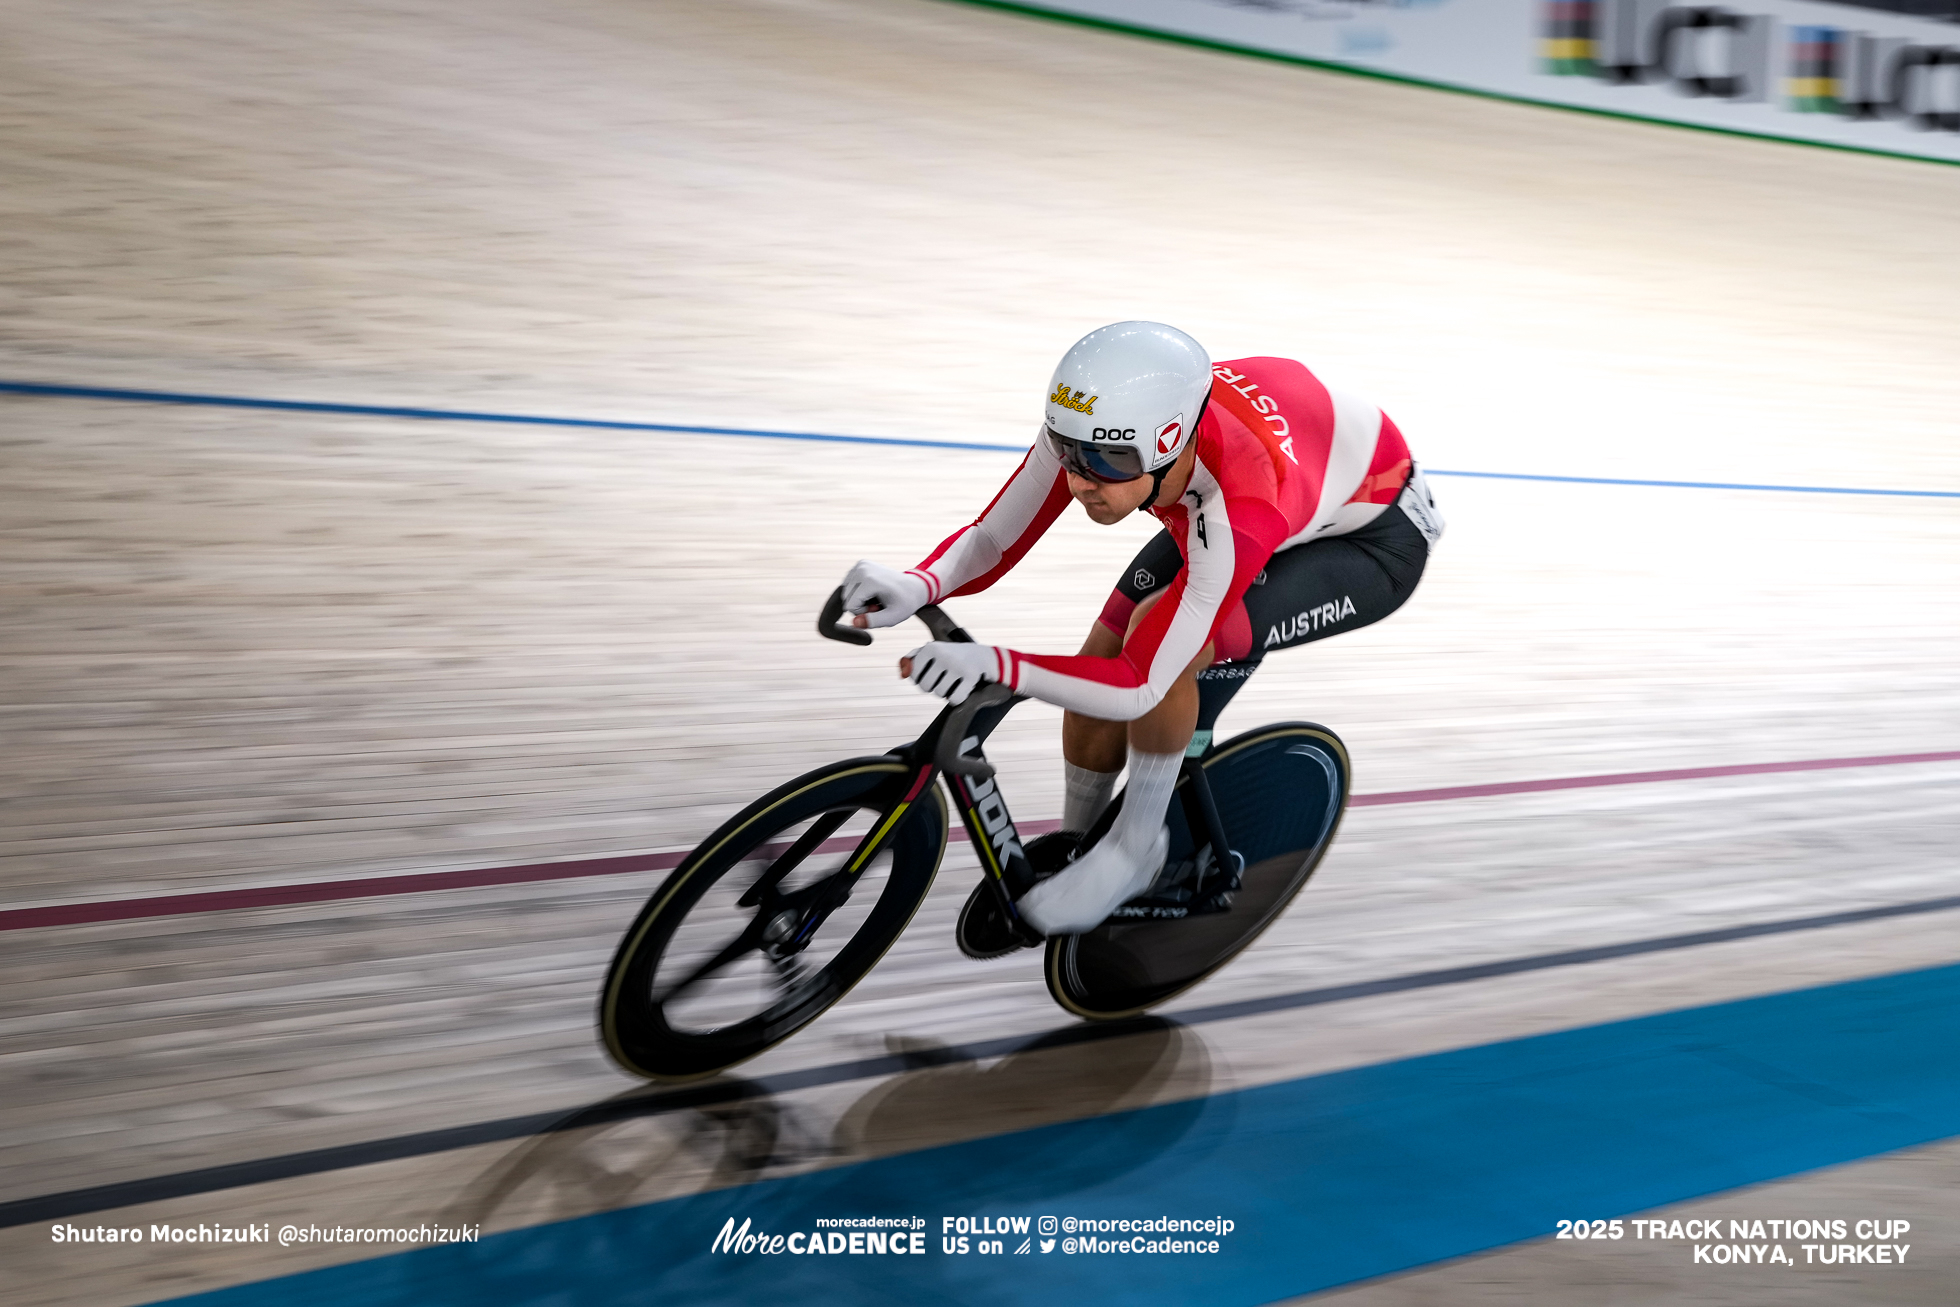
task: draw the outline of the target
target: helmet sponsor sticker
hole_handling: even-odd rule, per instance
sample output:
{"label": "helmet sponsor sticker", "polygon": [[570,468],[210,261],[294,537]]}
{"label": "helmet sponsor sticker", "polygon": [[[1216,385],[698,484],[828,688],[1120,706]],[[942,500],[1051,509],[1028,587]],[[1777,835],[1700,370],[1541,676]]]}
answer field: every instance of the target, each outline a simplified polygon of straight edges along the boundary
{"label": "helmet sponsor sticker", "polygon": [[1049,397],[1048,402],[1088,415],[1094,416],[1093,405],[1099,397],[1094,395],[1085,396],[1081,390],[1071,391],[1067,385],[1061,383]]}
{"label": "helmet sponsor sticker", "polygon": [[1168,455],[1176,449],[1182,432],[1182,414],[1179,417],[1165,424],[1156,431],[1158,455]]}

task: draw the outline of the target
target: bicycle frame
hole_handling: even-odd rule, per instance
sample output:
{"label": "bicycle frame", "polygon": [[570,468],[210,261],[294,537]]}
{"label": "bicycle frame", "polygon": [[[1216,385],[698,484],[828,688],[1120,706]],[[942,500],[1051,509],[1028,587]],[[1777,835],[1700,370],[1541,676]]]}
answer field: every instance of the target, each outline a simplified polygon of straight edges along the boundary
{"label": "bicycle frame", "polygon": [[[1023,696],[992,683],[970,694],[960,705],[948,705],[913,743],[891,750],[916,769],[905,796],[875,832],[861,844],[845,873],[853,873],[868,863],[936,776],[942,776],[1002,911],[1028,944],[1037,944],[1044,937],[1024,922],[1013,904],[1037,880],[992,768],[981,749],[986,739]],[[1210,742],[1209,728],[1202,733],[1203,746],[1183,760],[1181,793],[1189,830],[1203,833],[1211,855],[1200,867],[1197,890],[1214,874],[1227,874],[1235,858],[1200,761]],[[864,645],[872,643],[871,632],[837,624],[843,613],[842,587],[832,593],[816,623],[826,638]],[[925,605],[917,613],[935,640],[970,644],[972,637],[935,605]],[[1114,819],[1118,805],[1112,804],[1088,836],[1099,837]],[[1213,720],[1237,685],[1233,684],[1207,715]]]}
{"label": "bicycle frame", "polygon": [[1022,700],[1020,696],[983,691],[969,698],[968,704],[984,697],[993,700],[972,711],[964,705],[947,708],[912,748],[926,759],[944,758],[950,743],[953,766],[941,767],[935,762],[923,762],[926,769],[940,773],[968,834],[986,878],[1007,918],[1028,943],[1038,943],[1043,936],[1023,922],[1013,903],[1036,879],[1004,796],[982,751],[985,739],[1013,707]]}
{"label": "bicycle frame", "polygon": [[[1200,717],[1176,786],[1184,805],[1168,813],[1176,859],[1151,887],[1093,930],[1044,939],[1014,909],[1039,874],[1060,869],[1074,842],[1053,837],[1025,848],[983,745],[1020,698],[1003,685],[984,685],[958,705],[943,705],[917,738],[880,756],[847,758],[781,784],[727,820],[686,856],[641,910],[615,953],[599,1006],[607,1049],[624,1068],[658,1080],[712,1075],[779,1043],[818,1017],[860,981],[905,931],[932,888],[951,831],[941,778],[973,844],[983,875],[962,906],[955,932],[962,953],[982,960],[1045,944],[1047,989],[1066,1010],[1096,1021],[1130,1017],[1199,983],[1258,935],[1306,882],[1337,827],[1348,774],[1345,750],[1329,731],[1307,723],[1282,723],[1211,747],[1210,732],[1227,697],[1253,668],[1245,663],[1200,672]],[[682,1009],[688,988],[755,954],[760,960],[732,994],[751,1014],[724,1021],[721,1004],[699,1020]],[[879,857],[890,850],[890,876],[863,913],[813,958],[798,958]],[[1325,820],[1311,831],[1267,820],[1284,809],[1288,787],[1327,797]],[[868,645],[871,633],[835,625],[843,611],[841,590],[833,595],[819,626],[828,637]],[[1261,861],[1250,868],[1229,849],[1220,819],[1221,803]],[[918,613],[938,640],[970,640],[940,609]],[[1085,838],[1105,838],[1122,804],[1119,797]],[[1160,948],[1166,921],[1199,917],[1211,924],[1170,927],[1176,946]],[[799,865],[821,849],[823,865],[788,889]],[[871,827],[854,840],[835,840],[840,830],[868,817]],[[768,865],[751,880],[740,870],[763,860]],[[827,855],[849,841],[841,868]],[[729,891],[740,926],[730,938]],[[1215,796],[1209,770],[1224,769]]]}

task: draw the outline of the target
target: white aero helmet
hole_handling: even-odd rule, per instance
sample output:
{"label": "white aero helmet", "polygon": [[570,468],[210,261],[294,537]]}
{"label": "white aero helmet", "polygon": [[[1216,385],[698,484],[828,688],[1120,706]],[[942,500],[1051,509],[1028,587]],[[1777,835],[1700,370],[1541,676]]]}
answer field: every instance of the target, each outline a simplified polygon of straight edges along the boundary
{"label": "white aero helmet", "polygon": [[1130,321],[1107,325],[1085,336],[1067,351],[1055,370],[1046,399],[1044,436],[1067,467],[1081,476],[1116,483],[1167,471],[1190,439],[1208,399],[1212,378],[1209,355],[1193,337],[1172,327],[1154,322]]}

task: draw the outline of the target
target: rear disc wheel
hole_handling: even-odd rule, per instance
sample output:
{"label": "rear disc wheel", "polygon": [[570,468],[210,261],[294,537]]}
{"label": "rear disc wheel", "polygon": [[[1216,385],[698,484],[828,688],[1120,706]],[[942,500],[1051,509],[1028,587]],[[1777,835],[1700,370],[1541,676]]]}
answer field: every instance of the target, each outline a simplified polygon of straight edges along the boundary
{"label": "rear disc wheel", "polygon": [[[1330,730],[1310,723],[1283,723],[1256,729],[1219,745],[1202,763],[1225,829],[1245,863],[1242,883],[1227,911],[1172,920],[1113,919],[1082,935],[1054,937],[1048,941],[1045,970],[1050,994],[1068,1011],[1091,1020],[1120,1020],[1161,1004],[1197,984],[1242,951],[1285,910],[1313,873],[1334,837],[1347,800],[1350,771],[1345,745]],[[1173,798],[1166,815],[1171,834],[1170,861],[1191,858],[1195,843],[1183,817],[1183,803]]]}

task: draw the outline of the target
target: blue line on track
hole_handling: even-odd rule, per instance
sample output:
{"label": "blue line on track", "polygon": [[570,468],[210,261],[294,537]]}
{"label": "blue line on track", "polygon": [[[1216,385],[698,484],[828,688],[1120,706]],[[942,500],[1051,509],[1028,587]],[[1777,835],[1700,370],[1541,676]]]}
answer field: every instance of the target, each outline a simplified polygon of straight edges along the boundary
{"label": "blue line on track", "polygon": [[1026,447],[1004,444],[861,436],[562,417],[411,407],[363,405],[158,391],[109,389],[0,381],[0,394],[168,404],[443,421],[458,421],[589,429],[642,431],[836,443],[1026,453]]}
{"label": "blue line on track", "polygon": [[[1960,965],[1890,975],[1451,1051],[946,1146],[359,1262],[180,1300],[206,1307],[443,1307],[466,1304],[1000,1303],[1259,1304],[1552,1234],[1558,1219],[1617,1217],[1960,1134]],[[1215,1254],[1017,1252],[1018,1229],[997,1256],[942,1251],[943,1218],[1040,1218],[1228,1218],[1237,1224]],[[1011,1108],[1013,1094],[1072,1092],[1066,1052],[1051,1049],[1024,1067],[927,1072],[862,1104],[864,1129],[902,1129],[908,1115]],[[709,1250],[726,1221],[775,1235],[814,1230],[819,1218],[922,1216],[924,1255],[730,1255]],[[1168,1024],[1128,1056],[1097,1048],[1096,1096],[1117,1097],[1109,1068],[1133,1064],[1140,1079],[1173,1062],[1193,1034]],[[515,1157],[486,1165],[485,1193],[521,1174]],[[622,1137],[608,1165],[630,1168],[637,1145]],[[1656,1244],[1652,1255],[1684,1262],[1687,1248]],[[1798,1239],[1787,1238],[1784,1253],[1803,1265]],[[549,1154],[530,1159],[550,1181]]]}
{"label": "blue line on track", "polygon": [[1424,466],[1425,475],[1531,481],[1632,486],[1846,495],[1948,498],[1960,499],[1960,491],[1922,490],[1745,483],[1726,483],[1655,479],[1614,478],[1433,469]]}
{"label": "blue line on track", "polygon": [[[153,403],[428,420],[477,422],[589,429],[659,432],[865,445],[945,449],[1022,454],[1026,447],[1011,444],[864,436],[484,412],[477,411],[281,400],[195,393],[70,386],[0,380],[0,394]],[[1682,480],[1594,477],[1456,470],[1425,468],[1427,475],[1542,482],[1795,493],[1960,499],[1960,491],[1706,482]]]}

